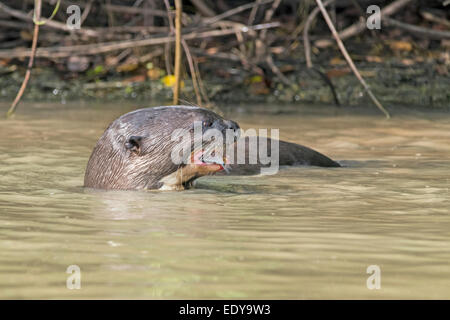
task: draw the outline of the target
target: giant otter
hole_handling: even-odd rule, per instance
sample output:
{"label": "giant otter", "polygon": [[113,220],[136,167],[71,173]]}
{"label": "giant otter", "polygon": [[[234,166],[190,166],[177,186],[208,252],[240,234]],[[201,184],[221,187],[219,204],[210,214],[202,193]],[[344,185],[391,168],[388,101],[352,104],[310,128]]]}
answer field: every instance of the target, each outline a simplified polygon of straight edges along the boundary
{"label": "giant otter", "polygon": [[[218,173],[225,170],[235,174],[255,174],[260,169],[268,165],[258,158],[256,163],[249,164],[249,145],[251,140],[247,137],[239,138],[238,133],[240,128],[236,122],[224,119],[216,113],[204,108],[188,106],[169,106],[163,107],[148,108],[136,110],[123,115],[111,123],[98,141],[91,155],[87,165],[84,182],[85,187],[104,189],[146,189],[181,190],[189,187],[196,178],[206,175]],[[237,153],[237,146],[239,142],[245,142],[245,164],[236,164],[232,161],[228,164],[227,152],[222,158],[206,157],[205,154],[215,140],[203,142],[200,148],[192,150],[192,146],[197,142],[194,135],[186,141],[182,140],[181,132],[186,133],[193,133],[196,123],[200,123],[202,132],[213,129],[225,137],[225,133],[230,131],[236,133],[231,141],[224,139],[224,144],[234,151],[230,157],[234,157]],[[329,167],[339,167],[339,164],[325,156],[309,148],[288,142],[267,139],[267,149],[271,151],[271,144],[279,143],[279,165],[307,165]],[[172,160],[174,155],[182,157],[183,162],[176,163]],[[180,133],[181,139],[173,139],[175,131]],[[189,150],[185,155],[182,150]]]}

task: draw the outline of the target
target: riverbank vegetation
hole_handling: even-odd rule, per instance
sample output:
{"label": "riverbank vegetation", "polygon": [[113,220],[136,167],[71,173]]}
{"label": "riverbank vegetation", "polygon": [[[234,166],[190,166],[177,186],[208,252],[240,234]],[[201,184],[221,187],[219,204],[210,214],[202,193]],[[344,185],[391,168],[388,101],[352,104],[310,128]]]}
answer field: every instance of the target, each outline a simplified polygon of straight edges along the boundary
{"label": "riverbank vegetation", "polygon": [[[148,0],[60,1],[46,0],[0,1],[0,99],[6,101],[21,100],[17,94],[22,85],[23,100],[51,100],[100,99],[104,100],[133,99],[137,100],[172,99],[178,82],[180,100],[207,106],[217,103],[282,102],[310,102],[343,105],[373,105],[375,99],[388,108],[398,104],[415,105],[443,108],[450,106],[450,1],[442,0],[423,1],[417,0],[345,0],[341,1],[293,0],[216,0],[165,1]],[[377,29],[376,10],[367,8],[374,5],[381,9],[381,19]],[[178,1],[180,36],[177,41],[176,7]],[[338,46],[336,39],[343,41],[348,56],[343,55],[343,48]],[[334,26],[338,37],[333,37],[330,31]],[[372,98],[364,83],[373,91]],[[325,14],[317,4],[325,6]],[[329,17],[328,24],[324,18],[326,13]],[[175,75],[179,69],[179,81]],[[79,7],[79,22],[76,14]]]}

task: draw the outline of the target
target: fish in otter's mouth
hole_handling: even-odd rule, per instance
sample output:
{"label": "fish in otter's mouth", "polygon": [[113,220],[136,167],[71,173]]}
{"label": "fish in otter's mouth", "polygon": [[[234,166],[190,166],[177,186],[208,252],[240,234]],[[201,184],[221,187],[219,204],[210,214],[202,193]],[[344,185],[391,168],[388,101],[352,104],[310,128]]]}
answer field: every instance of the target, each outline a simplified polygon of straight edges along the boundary
{"label": "fish in otter's mouth", "polygon": [[206,156],[205,154],[205,150],[201,150],[196,152],[192,152],[191,156],[192,158],[192,162],[200,166],[205,166],[218,165],[220,169],[221,170],[225,170],[228,174],[230,170],[229,160],[224,156],[220,157],[213,154],[212,156]]}
{"label": "fish in otter's mouth", "polygon": [[[173,147],[171,158],[174,164],[179,164],[178,170],[169,175],[160,180],[164,184],[158,189],[165,190],[177,190],[189,188],[194,180],[199,177],[216,173],[222,171],[229,173],[230,169],[229,161],[226,156],[228,147],[232,146],[239,136],[239,132],[237,124],[229,128],[229,123],[226,128],[220,128],[221,130],[214,128],[201,126],[202,130],[195,130],[193,139],[189,133],[183,132],[186,142]],[[185,157],[182,157],[182,163],[175,155],[179,154],[180,150],[184,150]],[[172,140],[179,141],[180,134],[172,136]],[[214,138],[208,141],[208,137]]]}

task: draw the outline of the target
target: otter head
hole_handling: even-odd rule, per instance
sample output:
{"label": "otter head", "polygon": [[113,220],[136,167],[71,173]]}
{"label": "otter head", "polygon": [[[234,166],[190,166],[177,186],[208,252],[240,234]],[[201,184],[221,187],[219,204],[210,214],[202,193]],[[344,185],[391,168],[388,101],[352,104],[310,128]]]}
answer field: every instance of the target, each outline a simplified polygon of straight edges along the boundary
{"label": "otter head", "polygon": [[111,123],[99,140],[92,153],[87,166],[84,181],[85,187],[105,189],[149,189],[180,190],[190,186],[196,178],[222,170],[226,167],[222,152],[216,152],[218,147],[233,143],[240,133],[238,124],[230,120],[226,120],[210,110],[198,107],[184,106],[169,106],[165,107],[148,108],[137,110],[123,115]]}

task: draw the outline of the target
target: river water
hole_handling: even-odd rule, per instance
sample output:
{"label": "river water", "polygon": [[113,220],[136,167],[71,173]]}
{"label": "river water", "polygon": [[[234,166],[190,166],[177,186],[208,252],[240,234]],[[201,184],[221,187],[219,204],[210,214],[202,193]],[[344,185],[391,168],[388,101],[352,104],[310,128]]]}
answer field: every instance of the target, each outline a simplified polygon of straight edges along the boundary
{"label": "river water", "polygon": [[[287,168],[272,176],[236,177],[209,177],[200,179],[195,189],[179,192],[92,191],[82,188],[85,166],[93,146],[110,121],[136,107],[125,104],[23,104],[13,120],[0,119],[0,298],[286,298],[290,299],[317,298],[450,298],[450,115],[409,111],[399,112],[392,120],[386,120],[377,114],[320,107],[287,106],[280,108],[258,107],[251,113],[243,112],[244,107],[233,108],[232,117],[244,128],[280,128],[280,138],[315,148],[344,164],[344,168]],[[68,276],[67,267],[77,265],[81,273],[81,289],[67,289]],[[367,280],[371,277],[370,284],[379,283],[382,288],[369,290]],[[374,275],[366,273],[369,265],[380,270]],[[3,115],[8,104],[0,104],[0,110]]]}

